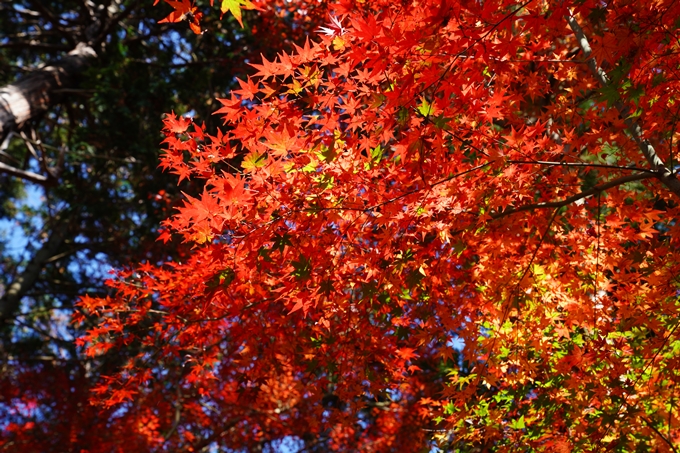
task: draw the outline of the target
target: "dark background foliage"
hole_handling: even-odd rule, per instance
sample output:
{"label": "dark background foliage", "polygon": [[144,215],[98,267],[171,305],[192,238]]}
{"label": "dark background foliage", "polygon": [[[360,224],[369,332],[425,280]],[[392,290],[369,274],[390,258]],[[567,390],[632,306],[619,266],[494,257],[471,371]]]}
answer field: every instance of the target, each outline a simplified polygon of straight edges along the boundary
{"label": "dark background foliage", "polygon": [[[176,176],[158,170],[163,113],[170,112],[195,116],[214,130],[216,97],[223,97],[254,56],[271,56],[272,42],[280,49],[304,35],[305,23],[296,23],[295,14],[245,14],[246,27],[242,29],[232,17],[222,18],[205,2],[204,34],[193,34],[186,23],[157,23],[172,10],[167,5],[137,0],[1,0],[0,5],[0,93],[5,109],[0,117],[0,328],[0,428],[4,436],[3,451],[86,451],[89,445],[132,448],[136,441],[143,445],[150,439],[126,439],[115,436],[125,429],[114,411],[102,412],[88,404],[88,397],[99,376],[125,364],[126,358],[122,353],[86,358],[73,342],[80,332],[69,321],[75,303],[81,294],[106,295],[107,270],[145,261],[158,262],[171,258],[182,247],[155,241],[160,221],[170,213],[180,191]],[[17,89],[25,89],[29,80],[41,86],[31,94],[31,116],[24,121],[14,121],[7,107]],[[70,65],[69,53],[88,50],[79,66]],[[60,68],[56,76],[45,69],[51,67]]]}

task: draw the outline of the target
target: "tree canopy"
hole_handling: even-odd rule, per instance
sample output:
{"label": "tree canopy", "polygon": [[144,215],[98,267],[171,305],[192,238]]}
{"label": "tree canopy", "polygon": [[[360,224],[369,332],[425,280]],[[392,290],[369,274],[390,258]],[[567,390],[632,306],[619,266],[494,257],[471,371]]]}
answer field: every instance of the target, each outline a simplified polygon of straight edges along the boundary
{"label": "tree canopy", "polygon": [[[76,343],[93,359],[119,355],[119,366],[100,374],[91,399],[128,441],[124,451],[508,451],[678,451],[680,281],[678,123],[679,6],[675,1],[425,0],[255,3],[225,0],[215,9],[242,21],[242,8],[282,11],[285,4],[299,17],[313,5],[328,12],[318,29],[287,46],[270,39],[276,53],[247,59],[252,68],[219,103],[220,127],[204,124],[207,115],[166,113],[160,166],[188,185],[174,214],[163,221],[157,245],[172,252],[118,269],[107,296],[83,295],[73,322],[93,325]],[[186,1],[168,2],[174,10],[163,23],[184,24],[200,37],[210,13]],[[29,446],[32,427],[15,423],[4,430]],[[112,443],[103,442],[90,451],[112,451]]]}

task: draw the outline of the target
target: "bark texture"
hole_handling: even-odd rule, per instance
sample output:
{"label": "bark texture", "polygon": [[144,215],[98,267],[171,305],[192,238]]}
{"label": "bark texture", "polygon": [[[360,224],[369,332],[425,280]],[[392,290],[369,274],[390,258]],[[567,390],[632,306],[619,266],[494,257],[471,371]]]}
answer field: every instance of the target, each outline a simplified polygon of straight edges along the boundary
{"label": "bark texture", "polygon": [[76,88],[80,74],[98,55],[89,45],[80,43],[62,59],[48,64],[34,73],[14,83],[0,89],[0,137],[4,138],[10,131],[20,127],[26,122],[39,116],[61,100],[60,90]]}

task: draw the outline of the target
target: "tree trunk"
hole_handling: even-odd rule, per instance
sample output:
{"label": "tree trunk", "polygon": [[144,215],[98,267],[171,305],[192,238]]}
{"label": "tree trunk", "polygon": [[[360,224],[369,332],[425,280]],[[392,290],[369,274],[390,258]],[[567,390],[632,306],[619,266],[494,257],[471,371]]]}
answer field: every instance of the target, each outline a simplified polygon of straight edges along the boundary
{"label": "tree trunk", "polygon": [[14,280],[7,288],[5,294],[0,297],[0,329],[2,328],[2,324],[14,315],[19,308],[22,297],[32,288],[49,259],[53,257],[64,242],[68,232],[70,220],[66,218],[59,218],[57,221],[57,226],[53,228],[48,239],[36,253],[23,271]]}
{"label": "tree trunk", "polygon": [[89,45],[81,43],[64,58],[47,65],[38,71],[14,83],[0,89],[0,137],[4,138],[10,131],[20,127],[28,121],[35,118],[60,101],[61,97],[59,91],[76,87],[79,75],[98,55]]}

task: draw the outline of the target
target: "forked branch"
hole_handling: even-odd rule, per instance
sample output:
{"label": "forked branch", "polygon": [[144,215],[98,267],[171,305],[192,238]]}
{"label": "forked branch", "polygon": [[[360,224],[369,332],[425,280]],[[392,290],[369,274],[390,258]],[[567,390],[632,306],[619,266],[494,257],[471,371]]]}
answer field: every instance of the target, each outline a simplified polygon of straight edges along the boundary
{"label": "forked branch", "polygon": [[[668,168],[659,156],[651,143],[644,136],[643,131],[639,123],[632,118],[623,102],[617,101],[615,106],[633,139],[649,164],[656,177],[673,193],[680,198],[680,182],[672,170]],[[570,13],[566,18],[571,29],[574,33],[583,52],[589,68],[591,72],[602,87],[609,87],[610,81],[606,73],[592,55],[592,49],[584,32],[574,15]]]}

